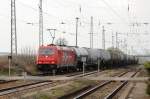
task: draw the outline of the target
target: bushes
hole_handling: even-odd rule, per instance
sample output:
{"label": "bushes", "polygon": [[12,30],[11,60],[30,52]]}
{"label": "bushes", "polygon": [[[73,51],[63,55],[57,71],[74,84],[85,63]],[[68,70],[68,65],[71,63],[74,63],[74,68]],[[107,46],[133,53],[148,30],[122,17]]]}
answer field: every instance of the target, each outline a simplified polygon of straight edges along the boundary
{"label": "bushes", "polygon": [[21,54],[17,56],[17,61],[15,62],[19,65],[17,66],[21,66],[19,67],[23,69],[28,73],[32,73],[36,72],[36,66],[35,62],[36,60],[35,55],[33,55]]}
{"label": "bushes", "polygon": [[150,82],[147,86],[147,87],[146,91],[149,96],[150,94]]}
{"label": "bushes", "polygon": [[36,67],[36,62],[35,64],[36,60],[36,53],[35,49],[29,48],[31,47],[27,47],[22,49],[20,54],[18,54],[16,63],[28,73],[31,74],[35,74],[37,72]]}
{"label": "bushes", "polygon": [[[145,62],[144,65],[145,68],[148,72],[148,76],[150,76],[150,62]],[[149,96],[150,94],[150,81],[148,81],[148,83],[146,91]]]}
{"label": "bushes", "polygon": [[147,70],[150,76],[150,62],[146,62],[145,61],[144,66]]}
{"label": "bushes", "polygon": [[150,62],[146,62],[145,61],[144,66],[146,69],[150,69]]}
{"label": "bushes", "polygon": [[[9,69],[7,68],[4,68],[0,69],[0,75],[9,75]],[[11,75],[15,75],[19,73],[18,72],[16,69],[11,69],[10,73]]]}
{"label": "bushes", "polygon": [[27,72],[29,74],[35,74],[37,72],[36,67],[36,62],[35,64],[36,60],[36,53],[35,49],[34,49],[30,47],[25,47],[27,48],[23,48],[22,47],[21,52],[18,53],[16,57],[14,54],[13,59],[12,66],[17,70],[20,72]]}
{"label": "bushes", "polygon": [[8,56],[0,56],[0,69],[3,68],[7,68],[8,66]]}

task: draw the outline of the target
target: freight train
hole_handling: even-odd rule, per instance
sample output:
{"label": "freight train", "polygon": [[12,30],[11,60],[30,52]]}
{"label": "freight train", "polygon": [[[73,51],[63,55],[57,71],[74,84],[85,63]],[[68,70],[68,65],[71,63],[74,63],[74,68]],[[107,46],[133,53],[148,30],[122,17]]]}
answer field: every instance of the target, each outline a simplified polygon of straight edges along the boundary
{"label": "freight train", "polygon": [[108,50],[99,49],[91,48],[79,47],[61,46],[50,44],[51,45],[44,46],[40,46],[39,49],[36,62],[38,69],[44,71],[61,70],[72,69],[81,70],[82,68],[83,62],[85,63],[85,67],[88,68],[95,68],[99,67],[96,65],[100,64],[100,68],[111,68],[117,66],[123,66],[133,64],[137,64],[138,62],[138,58],[135,58],[137,57],[131,55],[127,55],[123,53],[118,51]]}

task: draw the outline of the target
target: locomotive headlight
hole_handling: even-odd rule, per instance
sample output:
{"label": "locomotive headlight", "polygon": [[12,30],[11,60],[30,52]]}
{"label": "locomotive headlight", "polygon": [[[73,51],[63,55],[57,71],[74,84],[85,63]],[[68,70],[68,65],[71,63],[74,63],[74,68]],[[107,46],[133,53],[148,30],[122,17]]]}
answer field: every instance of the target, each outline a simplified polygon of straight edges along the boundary
{"label": "locomotive headlight", "polygon": [[55,64],[55,61],[51,61],[51,64]]}

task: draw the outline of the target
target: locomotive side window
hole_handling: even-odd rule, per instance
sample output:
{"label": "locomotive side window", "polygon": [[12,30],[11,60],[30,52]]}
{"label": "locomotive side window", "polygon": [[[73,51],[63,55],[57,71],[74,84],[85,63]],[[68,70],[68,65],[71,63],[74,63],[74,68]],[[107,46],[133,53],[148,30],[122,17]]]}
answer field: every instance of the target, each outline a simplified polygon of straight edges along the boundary
{"label": "locomotive side window", "polygon": [[42,48],[40,49],[39,50],[39,54],[42,55],[50,55],[54,54],[54,51],[52,49],[48,48]]}

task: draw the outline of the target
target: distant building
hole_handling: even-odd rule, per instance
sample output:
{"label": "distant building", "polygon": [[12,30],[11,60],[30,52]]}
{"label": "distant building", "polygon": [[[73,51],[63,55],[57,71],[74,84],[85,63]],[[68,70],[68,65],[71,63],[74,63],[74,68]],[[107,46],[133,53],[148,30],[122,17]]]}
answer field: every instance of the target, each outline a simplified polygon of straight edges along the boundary
{"label": "distant building", "polygon": [[0,56],[6,56],[7,55],[8,57],[9,53],[7,52],[0,52]]}

